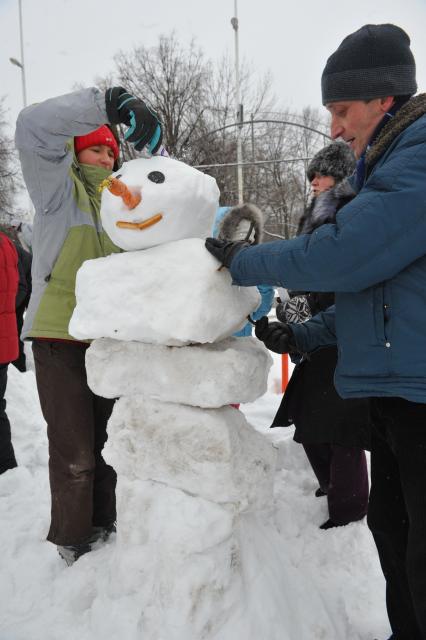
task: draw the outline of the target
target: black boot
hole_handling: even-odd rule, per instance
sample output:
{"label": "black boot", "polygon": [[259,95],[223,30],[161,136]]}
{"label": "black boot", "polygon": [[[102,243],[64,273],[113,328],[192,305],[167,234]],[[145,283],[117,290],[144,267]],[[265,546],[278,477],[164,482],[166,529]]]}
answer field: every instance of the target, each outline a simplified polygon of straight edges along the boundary
{"label": "black boot", "polygon": [[92,528],[93,534],[99,536],[96,538],[104,541],[107,541],[112,533],[116,533],[117,529],[116,528],[116,522],[113,522],[108,525],[104,526],[93,526]]}
{"label": "black boot", "polygon": [[92,547],[89,542],[82,543],[73,545],[57,545],[58,552],[62,559],[66,562],[67,566],[70,566],[83,555],[91,551]]}
{"label": "black boot", "polygon": [[83,555],[84,555],[92,550],[92,546],[98,541],[104,539],[104,528],[100,527],[93,527],[91,535],[84,542],[71,545],[57,545],[57,549],[59,554],[65,561],[68,566],[70,566]]}
{"label": "black boot", "polygon": [[[330,519],[329,519],[323,523],[319,528],[323,530],[326,530],[331,528],[338,527],[346,526],[350,522],[338,524],[334,522]],[[363,516],[357,520],[350,521],[352,522],[356,522],[361,520],[366,516]],[[392,637],[387,640],[393,640]]]}
{"label": "black boot", "polygon": [[323,524],[318,527],[323,530],[328,530],[328,529],[341,526],[345,526],[344,524],[340,525],[335,523],[330,519],[329,519],[323,523]]}
{"label": "black boot", "polygon": [[327,492],[322,490],[319,486],[315,492],[315,497],[319,497],[326,496],[327,494]]}

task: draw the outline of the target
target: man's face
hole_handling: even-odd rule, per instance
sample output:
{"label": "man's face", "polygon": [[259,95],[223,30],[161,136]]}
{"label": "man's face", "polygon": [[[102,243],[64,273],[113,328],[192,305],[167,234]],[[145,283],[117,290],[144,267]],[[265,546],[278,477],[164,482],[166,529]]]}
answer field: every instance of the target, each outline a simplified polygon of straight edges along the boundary
{"label": "man's face", "polygon": [[330,128],[332,139],[341,138],[350,145],[357,159],[361,156],[367,145],[375,129],[385,114],[391,107],[394,100],[391,96],[387,98],[378,98],[367,102],[359,100],[335,102],[327,104],[326,107],[331,115],[331,126]]}

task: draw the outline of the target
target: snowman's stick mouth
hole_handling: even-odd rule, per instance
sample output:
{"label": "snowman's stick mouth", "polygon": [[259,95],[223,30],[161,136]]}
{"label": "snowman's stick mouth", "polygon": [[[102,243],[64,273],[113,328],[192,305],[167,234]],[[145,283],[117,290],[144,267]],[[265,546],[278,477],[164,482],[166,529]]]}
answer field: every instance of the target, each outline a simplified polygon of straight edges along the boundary
{"label": "snowman's stick mouth", "polygon": [[159,213],[141,222],[116,221],[116,225],[117,227],[125,229],[142,230],[150,227],[161,221],[163,217],[163,213]]}

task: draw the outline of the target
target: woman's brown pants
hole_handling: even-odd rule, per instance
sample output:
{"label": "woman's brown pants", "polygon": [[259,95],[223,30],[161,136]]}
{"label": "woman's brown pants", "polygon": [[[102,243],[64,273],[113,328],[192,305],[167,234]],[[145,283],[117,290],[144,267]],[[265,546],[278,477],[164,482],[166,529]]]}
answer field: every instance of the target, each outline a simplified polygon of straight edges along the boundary
{"label": "woman's brown pants", "polygon": [[107,526],[116,520],[115,489],[116,485],[116,474],[113,468],[103,460],[102,451],[107,438],[107,424],[115,401],[97,396],[88,388],[85,365],[85,353],[89,345],[77,342],[34,340],[33,347],[37,384],[41,407],[46,422],[49,445],[49,474],[51,493],[51,524],[47,539],[58,545],[79,544],[91,536],[93,526]]}

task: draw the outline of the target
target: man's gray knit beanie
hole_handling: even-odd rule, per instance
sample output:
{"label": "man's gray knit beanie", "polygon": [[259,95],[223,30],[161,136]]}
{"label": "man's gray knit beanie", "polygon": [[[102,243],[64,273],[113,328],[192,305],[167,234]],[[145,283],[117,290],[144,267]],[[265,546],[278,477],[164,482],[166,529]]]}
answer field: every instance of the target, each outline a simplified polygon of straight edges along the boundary
{"label": "man's gray knit beanie", "polygon": [[313,158],[309,164],[307,170],[307,177],[311,183],[317,173],[323,176],[332,176],[338,182],[351,175],[355,168],[356,162],[355,157],[350,147],[345,142],[334,142],[320,150]]}
{"label": "man's gray knit beanie", "polygon": [[322,101],[324,105],[337,101],[364,100],[392,96],[412,95],[417,91],[415,61],[410,48],[410,38],[399,26],[389,24],[366,25],[346,37],[335,52],[329,57],[322,75]]}

